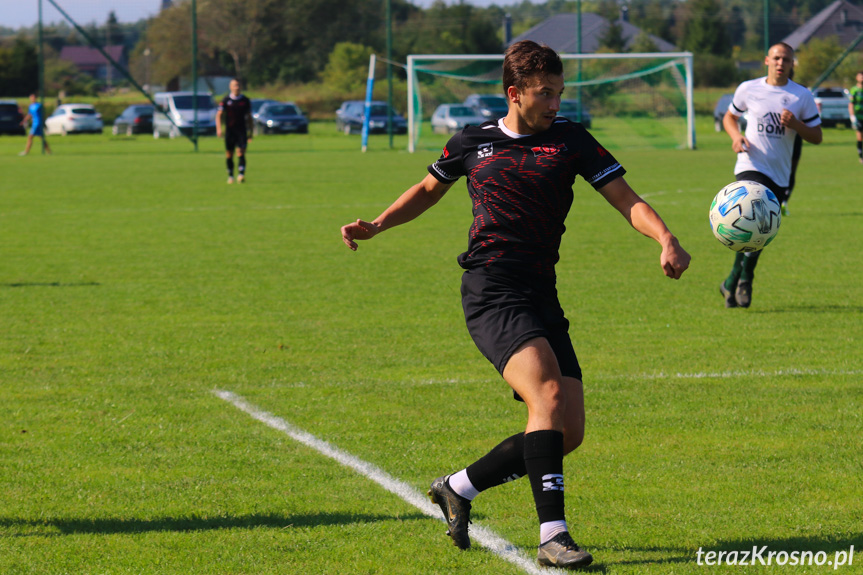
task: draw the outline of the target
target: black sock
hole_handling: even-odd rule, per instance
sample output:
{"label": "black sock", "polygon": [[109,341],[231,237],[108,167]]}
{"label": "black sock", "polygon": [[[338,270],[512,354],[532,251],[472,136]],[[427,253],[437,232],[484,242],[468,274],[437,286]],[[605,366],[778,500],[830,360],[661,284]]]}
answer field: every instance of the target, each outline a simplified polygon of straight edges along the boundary
{"label": "black sock", "polygon": [[234,165],[233,158],[227,158],[226,160],[227,172],[229,177],[233,177],[234,167]]}
{"label": "black sock", "polygon": [[246,159],[245,155],[239,157],[239,162],[238,171],[239,175],[244,175],[246,166]]}
{"label": "black sock", "polygon": [[754,271],[761,253],[761,251],[747,253],[743,259],[740,280],[745,281],[752,282],[754,278]]}
{"label": "black sock", "polygon": [[565,520],[564,501],[563,456],[563,433],[547,429],[524,434],[524,450],[525,466],[529,477],[540,524],[551,521]]}
{"label": "black sock", "polygon": [[859,141],[856,143],[857,146],[858,157],[863,158],[863,142]]}
{"label": "black sock", "polygon": [[466,471],[471,484],[480,492],[495,486],[523,477],[526,473],[524,454],[524,433],[519,433],[504,440],[483,457],[467,467]]}

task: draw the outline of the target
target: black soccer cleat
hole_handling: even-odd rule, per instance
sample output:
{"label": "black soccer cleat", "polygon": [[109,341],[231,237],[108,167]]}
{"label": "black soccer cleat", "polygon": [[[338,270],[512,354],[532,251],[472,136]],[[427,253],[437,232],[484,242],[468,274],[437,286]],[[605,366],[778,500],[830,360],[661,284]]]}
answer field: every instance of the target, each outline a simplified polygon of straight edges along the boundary
{"label": "black soccer cleat", "polygon": [[752,283],[749,281],[739,281],[735,294],[735,298],[739,306],[743,308],[747,308],[751,305],[752,289]]}
{"label": "black soccer cleat", "polygon": [[592,555],[586,551],[582,549],[574,542],[569,533],[565,531],[560,533],[550,540],[539,546],[537,560],[541,565],[570,569],[574,569],[587,566],[591,564],[593,560]]}
{"label": "black soccer cleat", "polygon": [[448,476],[436,478],[427,493],[432,502],[440,506],[448,526],[447,535],[451,537],[455,546],[462,550],[469,549],[471,545],[468,533],[468,525],[470,521],[470,515],[471,505],[470,501],[460,496],[452,490],[448,483]]}
{"label": "black soccer cleat", "polygon": [[719,290],[721,294],[725,300],[725,308],[734,308],[738,306],[737,300],[735,298],[735,293],[728,290],[725,286],[725,281],[723,280],[720,284]]}

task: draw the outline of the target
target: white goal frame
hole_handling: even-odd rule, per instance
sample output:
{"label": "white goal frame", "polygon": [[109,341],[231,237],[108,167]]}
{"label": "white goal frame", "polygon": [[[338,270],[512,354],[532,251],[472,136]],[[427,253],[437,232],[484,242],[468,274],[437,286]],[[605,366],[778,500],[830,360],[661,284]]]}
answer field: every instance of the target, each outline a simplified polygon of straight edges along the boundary
{"label": "white goal frame", "polygon": [[[559,55],[562,60],[635,59],[666,59],[671,65],[680,60],[684,62],[686,73],[684,90],[687,108],[686,115],[687,126],[686,131],[687,148],[695,149],[694,107],[693,100],[693,54],[689,52],[655,52],[651,53],[623,53],[563,54]],[[417,127],[418,118],[414,107],[415,93],[417,89],[416,66],[418,62],[436,62],[450,60],[478,60],[503,61],[504,56],[495,54],[491,55],[441,54],[437,55],[407,55],[407,65],[408,87],[407,93],[408,125],[408,151],[414,153],[418,134]],[[589,85],[596,82],[586,81],[580,85]]]}

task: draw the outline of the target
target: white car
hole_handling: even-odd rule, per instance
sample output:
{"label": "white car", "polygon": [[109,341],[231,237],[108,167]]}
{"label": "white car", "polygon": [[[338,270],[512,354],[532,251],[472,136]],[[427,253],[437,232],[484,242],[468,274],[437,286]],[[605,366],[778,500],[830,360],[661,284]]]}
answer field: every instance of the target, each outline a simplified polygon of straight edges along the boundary
{"label": "white car", "polygon": [[840,124],[850,128],[851,122],[848,106],[849,102],[849,95],[841,88],[836,87],[832,88],[829,87],[825,88],[818,88],[812,91],[824,127],[836,126]]}
{"label": "white car", "polygon": [[103,121],[101,116],[91,104],[64,104],[57,107],[53,114],[45,120],[46,133],[51,134],[60,134],[65,135],[70,133],[83,132],[101,133],[103,129]]}
{"label": "white car", "polygon": [[479,125],[486,121],[486,118],[476,113],[473,108],[462,104],[441,104],[435,110],[431,118],[431,125],[434,133],[447,133],[451,134],[456,132],[468,125]]}

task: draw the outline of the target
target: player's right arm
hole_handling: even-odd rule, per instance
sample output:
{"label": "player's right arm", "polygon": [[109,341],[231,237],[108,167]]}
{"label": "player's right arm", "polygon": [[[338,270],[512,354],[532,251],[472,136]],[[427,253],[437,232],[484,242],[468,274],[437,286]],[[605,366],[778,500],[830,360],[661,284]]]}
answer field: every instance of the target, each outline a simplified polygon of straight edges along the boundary
{"label": "player's right arm", "polygon": [[352,250],[356,251],[358,246],[355,240],[368,240],[384,230],[406,223],[416,218],[437,203],[455,182],[443,183],[429,173],[422,181],[410,187],[390,206],[380,215],[371,222],[359,220],[346,225],[341,228],[343,242]]}
{"label": "player's right arm", "polygon": [[740,131],[738,122],[740,117],[728,110],[723,118],[723,125],[727,134],[728,134],[732,141],[732,148],[734,152],[739,153],[748,151],[750,144],[743,133]]}
{"label": "player's right arm", "polygon": [[218,138],[222,138],[222,120],[224,105],[224,99],[219,105],[215,116],[216,134]]}

